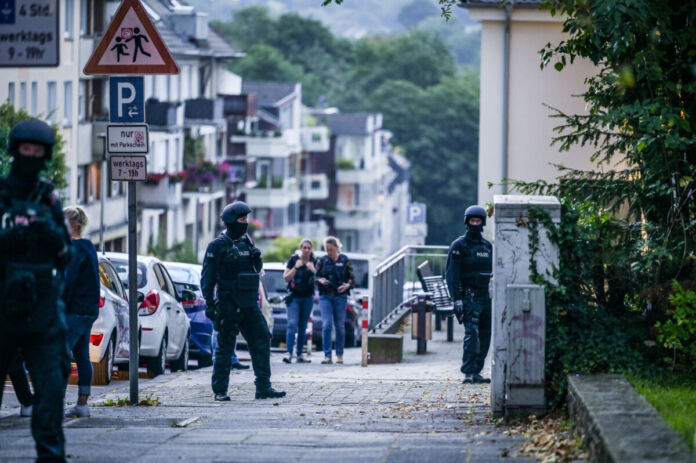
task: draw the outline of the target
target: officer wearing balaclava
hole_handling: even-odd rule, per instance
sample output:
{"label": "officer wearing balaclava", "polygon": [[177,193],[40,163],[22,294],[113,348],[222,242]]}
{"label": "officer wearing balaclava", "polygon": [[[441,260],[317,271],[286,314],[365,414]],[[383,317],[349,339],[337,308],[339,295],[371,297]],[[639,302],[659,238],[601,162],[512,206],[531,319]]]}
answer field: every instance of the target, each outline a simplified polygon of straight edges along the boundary
{"label": "officer wearing balaclava", "polygon": [[450,245],[447,263],[446,277],[449,290],[454,304],[453,311],[459,322],[464,324],[465,330],[461,371],[465,376],[463,383],[489,383],[491,379],[480,376],[489,347],[491,335],[491,301],[488,290],[492,267],[492,244],[482,237],[482,232],[486,222],[486,210],[479,206],[471,206],[465,210],[466,233],[458,238]]}
{"label": "officer wearing balaclava", "polygon": [[[9,363],[20,349],[29,371],[35,391],[36,402],[32,411],[32,431],[39,461],[65,461],[65,456],[62,426],[64,393],[69,371],[69,360],[66,346],[64,308],[60,299],[62,271],[70,260],[70,241],[60,202],[49,181],[39,178],[40,173],[51,158],[55,139],[53,131],[45,122],[31,119],[19,123],[11,130],[8,146],[12,162],[8,177],[0,177],[0,378],[5,378]],[[0,404],[2,400],[2,388],[0,388]]]}
{"label": "officer wearing balaclava", "polygon": [[215,401],[229,401],[228,390],[231,360],[235,347],[236,337],[240,331],[247,342],[256,380],[256,399],[276,398],[285,396],[285,392],[277,391],[271,387],[270,350],[270,334],[268,326],[258,306],[258,294],[262,265],[261,252],[247,234],[248,214],[252,211],[246,203],[238,201],[225,207],[220,217],[227,229],[208,245],[203,264],[201,283],[201,289],[207,305],[206,314],[213,322],[218,334],[218,343],[215,355],[212,379],[212,386]]}

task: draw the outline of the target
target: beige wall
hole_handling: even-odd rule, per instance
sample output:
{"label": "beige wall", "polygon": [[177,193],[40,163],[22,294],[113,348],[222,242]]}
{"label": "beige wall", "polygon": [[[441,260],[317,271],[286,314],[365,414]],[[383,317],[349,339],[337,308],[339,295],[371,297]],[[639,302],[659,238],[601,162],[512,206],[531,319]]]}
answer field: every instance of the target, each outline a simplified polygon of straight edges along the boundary
{"label": "beige wall", "polygon": [[[552,112],[545,104],[569,113],[585,113],[585,102],[580,98],[572,96],[584,92],[584,79],[596,69],[589,62],[577,62],[560,72],[551,67],[541,70],[539,50],[548,42],[557,43],[562,39],[561,22],[551,18],[548,13],[526,9],[513,10],[511,30],[510,56],[508,178],[530,181],[541,179],[552,181],[557,178],[558,172],[552,163],[578,168],[589,169],[596,167],[588,160],[592,151],[587,148],[574,148],[570,151],[561,153],[555,144],[552,148],[553,129],[562,121],[548,117]],[[502,11],[495,9],[479,9],[471,8],[471,17],[482,22],[480,121],[478,204],[492,203],[493,195],[503,193],[500,186],[488,187],[489,182],[497,184],[502,180],[503,78],[504,17]]]}

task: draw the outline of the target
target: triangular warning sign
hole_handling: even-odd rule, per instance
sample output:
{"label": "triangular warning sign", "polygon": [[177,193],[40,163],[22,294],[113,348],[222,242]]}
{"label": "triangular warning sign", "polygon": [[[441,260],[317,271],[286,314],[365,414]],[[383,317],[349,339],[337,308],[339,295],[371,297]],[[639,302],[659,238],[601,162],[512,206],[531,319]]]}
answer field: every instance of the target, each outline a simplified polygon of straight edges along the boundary
{"label": "triangular warning sign", "polygon": [[139,0],[123,0],[105,33],[86,65],[83,71],[85,75],[158,74],[178,74],[180,70]]}

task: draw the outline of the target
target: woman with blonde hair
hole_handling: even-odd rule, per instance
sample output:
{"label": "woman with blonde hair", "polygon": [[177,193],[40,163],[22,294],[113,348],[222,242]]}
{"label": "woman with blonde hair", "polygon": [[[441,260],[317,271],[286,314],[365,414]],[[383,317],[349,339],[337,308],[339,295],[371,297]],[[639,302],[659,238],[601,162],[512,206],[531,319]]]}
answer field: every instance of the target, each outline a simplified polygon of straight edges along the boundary
{"label": "woman with blonde hair", "polygon": [[99,279],[98,260],[95,247],[90,240],[83,238],[83,234],[88,224],[88,217],[83,208],[78,206],[65,207],[63,211],[70,232],[73,251],[72,259],[65,271],[65,284],[62,298],[66,306],[67,338],[67,347],[72,353],[77,365],[78,375],[78,399],[76,404],[66,412],[66,416],[88,417],[90,415],[87,401],[90,394],[93,371],[89,356],[89,342],[92,324],[99,315],[100,286]]}
{"label": "woman with blonde hair", "polygon": [[287,355],[282,359],[286,363],[292,363],[294,342],[297,334],[297,362],[301,363],[311,361],[302,355],[306,337],[306,329],[313,305],[315,268],[316,262],[313,252],[313,245],[311,240],[303,239],[300,244],[300,254],[291,256],[284,271],[283,277],[288,284],[289,295],[286,299],[287,309],[287,326],[286,335]]}
{"label": "woman with blonde hair", "polygon": [[345,339],[345,327],[347,300],[350,289],[354,287],[354,276],[352,264],[346,255],[340,253],[342,245],[338,238],[331,236],[324,239],[324,248],[327,254],[318,261],[316,276],[320,294],[319,304],[322,318],[322,344],[325,357],[322,364],[332,364],[331,350],[332,323],[335,328],[336,336],[335,343],[336,363],[342,364]]}

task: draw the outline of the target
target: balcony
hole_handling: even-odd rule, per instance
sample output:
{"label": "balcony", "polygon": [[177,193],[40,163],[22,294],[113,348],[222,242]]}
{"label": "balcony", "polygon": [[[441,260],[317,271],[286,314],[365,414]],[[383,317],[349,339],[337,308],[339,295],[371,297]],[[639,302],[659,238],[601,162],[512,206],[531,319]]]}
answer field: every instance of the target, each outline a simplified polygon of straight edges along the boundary
{"label": "balcony", "polygon": [[175,209],[181,206],[182,202],[182,182],[178,181],[174,182],[166,175],[158,181],[150,181],[138,183],[138,192],[139,205],[146,208],[161,209]]}
{"label": "balcony", "polygon": [[301,130],[301,142],[303,151],[312,152],[324,152],[329,150],[330,146],[330,140],[328,128],[321,126],[316,127],[303,127]]}
{"label": "balcony", "polygon": [[223,100],[220,98],[211,99],[205,98],[199,98],[195,99],[190,99],[185,101],[185,109],[184,116],[187,121],[221,121],[223,118]]}
{"label": "balcony", "polygon": [[271,208],[284,208],[292,204],[300,201],[300,193],[296,178],[286,178],[284,179],[277,179],[281,181],[272,183],[270,187],[263,186],[259,187],[260,183],[254,188],[244,187],[243,190],[246,195],[247,202],[252,208],[256,207]]}
{"label": "balcony", "polygon": [[246,156],[251,157],[288,157],[293,152],[281,135],[276,137],[274,133],[261,133],[262,136],[242,135],[234,135],[230,138],[231,144],[242,143],[246,144]]}
{"label": "balcony", "polygon": [[163,102],[156,99],[150,99],[146,101],[146,122],[152,127],[160,127],[169,128],[183,125],[183,113],[180,108],[181,104],[173,102]]}
{"label": "balcony", "polygon": [[321,200],[329,198],[329,182],[326,174],[314,174],[301,177],[301,195],[303,199],[316,200]]}
{"label": "balcony", "polygon": [[257,109],[256,94],[252,94],[250,95],[227,95],[223,96],[223,112],[225,117],[235,116],[242,117],[250,117],[256,114]]}
{"label": "balcony", "polygon": [[336,173],[336,182],[340,184],[369,184],[379,182],[379,174],[377,170],[357,169],[347,169],[337,168]]}
{"label": "balcony", "polygon": [[359,210],[345,211],[339,210],[333,213],[334,217],[334,227],[338,230],[370,230],[379,220],[379,215],[374,211]]}
{"label": "balcony", "polygon": [[[111,240],[126,236],[128,211],[127,206],[127,197],[124,195],[107,198],[105,199],[104,218],[105,240]],[[91,219],[91,225],[89,228],[89,233],[90,237],[99,237],[100,224],[101,202],[98,200],[92,203],[82,205],[88,215]]]}

